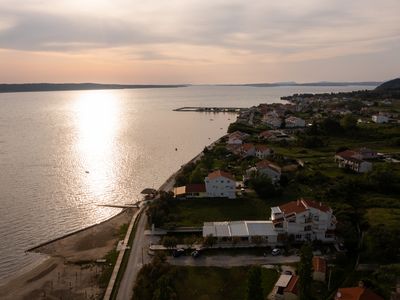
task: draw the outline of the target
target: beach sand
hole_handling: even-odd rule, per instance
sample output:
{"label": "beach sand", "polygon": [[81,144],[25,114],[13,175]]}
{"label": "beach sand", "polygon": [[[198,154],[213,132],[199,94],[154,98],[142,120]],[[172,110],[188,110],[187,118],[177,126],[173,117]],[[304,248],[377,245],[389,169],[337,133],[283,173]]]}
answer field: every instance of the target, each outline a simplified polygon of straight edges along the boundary
{"label": "beach sand", "polygon": [[102,258],[110,251],[116,248],[116,243],[120,240],[119,229],[121,225],[129,223],[136,209],[127,209],[108,220],[49,243],[34,249],[33,252],[47,254],[48,258],[42,263],[33,269],[9,281],[4,285],[0,286],[0,299],[94,299],[98,299],[105,289],[100,288],[98,284],[98,278],[101,272],[102,264],[95,263],[96,260]]}

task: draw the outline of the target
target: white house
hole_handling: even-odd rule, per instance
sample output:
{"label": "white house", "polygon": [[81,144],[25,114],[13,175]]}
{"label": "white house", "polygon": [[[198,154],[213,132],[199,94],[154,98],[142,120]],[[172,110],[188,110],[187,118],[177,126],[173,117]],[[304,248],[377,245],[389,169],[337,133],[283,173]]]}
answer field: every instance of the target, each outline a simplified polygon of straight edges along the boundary
{"label": "white house", "polygon": [[389,121],[389,118],[387,116],[380,114],[376,115],[373,115],[372,117],[372,121],[379,124],[386,123],[390,122]]}
{"label": "white house", "polygon": [[272,111],[274,112],[269,112],[264,115],[263,118],[264,123],[269,126],[274,128],[278,128],[281,126],[282,122],[281,118],[279,116],[276,112]]}
{"label": "white house", "polygon": [[[351,150],[346,150],[335,154],[334,159],[335,157],[335,160],[338,164],[339,168],[347,168],[352,170],[358,173],[363,173],[368,172],[372,170],[372,163],[371,163],[367,161],[363,160],[363,154],[359,152]],[[367,156],[373,154],[366,154]]]}
{"label": "white house", "polygon": [[291,116],[285,119],[285,127],[288,128],[294,128],[305,127],[305,120],[302,119],[294,116]]}
{"label": "white house", "polygon": [[378,157],[377,152],[368,148],[364,147],[354,150],[361,158],[362,159],[374,159]]}
{"label": "white house", "polygon": [[255,156],[256,152],[256,150],[255,146],[251,143],[244,143],[246,144],[242,144],[238,149],[238,154],[243,157],[245,158],[246,157]]}
{"label": "white house", "polygon": [[296,200],[277,207],[271,207],[271,219],[277,232],[286,235],[293,235],[296,241],[320,240],[324,242],[334,242],[334,231],[336,227],[336,219],[331,208],[325,205],[320,202],[316,202],[312,200],[301,199]]}
{"label": "white house", "polygon": [[255,148],[255,156],[260,159],[263,159],[269,156],[273,153],[273,150],[266,145],[256,145]]}
{"label": "white house", "polygon": [[[228,243],[236,240],[243,243],[254,243],[261,244],[276,245],[277,241],[277,233],[274,228],[272,221],[226,221],[222,222],[205,222],[203,226],[203,238],[210,235],[216,238],[220,244],[226,242]],[[257,242],[254,241],[255,237],[257,237]]]}
{"label": "white house", "polygon": [[243,143],[244,140],[248,137],[249,137],[249,134],[238,131],[236,131],[228,135],[228,139],[227,144],[233,145],[235,144],[239,145]]}
{"label": "white house", "polygon": [[281,176],[281,168],[275,164],[267,160],[262,160],[256,164],[256,169],[258,174],[260,174],[265,175],[269,177],[273,183],[275,183],[279,181]]}
{"label": "white house", "polygon": [[206,193],[208,197],[221,197],[233,199],[236,198],[235,190],[236,188],[236,181],[234,177],[230,174],[221,170],[217,170],[209,174],[205,179]]}

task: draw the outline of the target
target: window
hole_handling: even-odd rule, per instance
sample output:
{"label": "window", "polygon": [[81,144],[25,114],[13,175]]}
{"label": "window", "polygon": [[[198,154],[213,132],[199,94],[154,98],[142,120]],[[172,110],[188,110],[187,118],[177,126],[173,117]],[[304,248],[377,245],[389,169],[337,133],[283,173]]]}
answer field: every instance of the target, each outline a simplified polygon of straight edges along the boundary
{"label": "window", "polygon": [[309,225],[304,227],[304,231],[311,231],[311,226]]}
{"label": "window", "polygon": [[301,239],[302,237],[302,235],[300,234],[298,234],[296,235],[295,236],[296,239]]}
{"label": "window", "polygon": [[318,215],[314,215],[314,219],[315,221],[319,221],[319,216]]}

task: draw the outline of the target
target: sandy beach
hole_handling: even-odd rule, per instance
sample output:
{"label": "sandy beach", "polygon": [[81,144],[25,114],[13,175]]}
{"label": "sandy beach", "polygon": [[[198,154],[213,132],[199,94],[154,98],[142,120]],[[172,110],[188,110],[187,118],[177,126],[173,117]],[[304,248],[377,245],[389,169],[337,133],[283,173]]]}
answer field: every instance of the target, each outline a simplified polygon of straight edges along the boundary
{"label": "sandy beach", "polygon": [[98,299],[105,289],[98,286],[98,278],[101,273],[102,263],[96,263],[96,260],[102,258],[110,251],[116,248],[116,243],[120,240],[119,231],[120,225],[128,224],[136,209],[125,209],[125,210],[108,220],[49,243],[34,249],[34,252],[42,253],[48,255],[47,259],[33,269],[12,279],[0,287],[0,299]]}

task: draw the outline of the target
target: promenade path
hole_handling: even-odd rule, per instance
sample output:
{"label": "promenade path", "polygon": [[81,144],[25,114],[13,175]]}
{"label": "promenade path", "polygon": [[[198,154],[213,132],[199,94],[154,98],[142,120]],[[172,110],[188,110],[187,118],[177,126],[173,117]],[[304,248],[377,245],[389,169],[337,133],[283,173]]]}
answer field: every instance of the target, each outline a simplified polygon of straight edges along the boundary
{"label": "promenade path", "polygon": [[[138,221],[135,235],[127,265],[125,272],[121,281],[117,295],[117,300],[131,300],[133,293],[133,289],[138,273],[143,265],[148,263],[151,261],[151,257],[147,253],[149,245],[153,242],[153,237],[149,235],[144,234],[146,228],[147,220],[147,216],[144,210]],[[154,238],[158,239],[157,237]]]}

